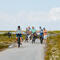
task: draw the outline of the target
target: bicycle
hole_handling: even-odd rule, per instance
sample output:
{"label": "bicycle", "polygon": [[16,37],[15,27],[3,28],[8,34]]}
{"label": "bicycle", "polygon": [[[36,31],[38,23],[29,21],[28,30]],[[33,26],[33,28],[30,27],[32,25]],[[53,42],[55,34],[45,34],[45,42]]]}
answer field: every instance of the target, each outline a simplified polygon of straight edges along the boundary
{"label": "bicycle", "polygon": [[20,47],[21,43],[20,38],[20,34],[18,34],[18,39],[17,41],[18,45],[18,49]]}
{"label": "bicycle", "polygon": [[43,41],[43,35],[41,35],[40,38],[40,42],[42,45]]}
{"label": "bicycle", "polygon": [[35,33],[33,33],[32,45],[34,42],[35,44],[36,37],[37,39],[37,34]]}

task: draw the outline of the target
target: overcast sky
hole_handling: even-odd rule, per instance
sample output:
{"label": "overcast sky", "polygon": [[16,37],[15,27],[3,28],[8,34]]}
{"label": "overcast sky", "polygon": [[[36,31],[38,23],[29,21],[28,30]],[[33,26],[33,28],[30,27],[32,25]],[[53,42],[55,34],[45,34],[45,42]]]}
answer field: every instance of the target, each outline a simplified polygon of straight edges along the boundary
{"label": "overcast sky", "polygon": [[28,26],[36,26],[34,27],[39,28],[39,26],[45,27],[49,30],[60,30],[60,0],[0,0],[0,30],[16,30],[17,26],[20,25],[22,29],[24,29]]}

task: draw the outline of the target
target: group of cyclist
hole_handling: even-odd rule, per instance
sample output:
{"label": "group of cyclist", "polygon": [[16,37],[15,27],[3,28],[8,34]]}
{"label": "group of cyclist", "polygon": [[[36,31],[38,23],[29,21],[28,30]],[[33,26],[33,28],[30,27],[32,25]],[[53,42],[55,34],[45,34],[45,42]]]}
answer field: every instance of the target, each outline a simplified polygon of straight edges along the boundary
{"label": "group of cyclist", "polygon": [[[47,31],[44,27],[43,30],[40,26],[39,29],[39,31],[36,30],[34,26],[31,27],[33,28],[27,27],[25,33],[26,38],[25,36],[25,41],[28,42],[28,40],[32,40],[32,43],[35,43],[36,38],[39,36],[40,42],[42,44],[44,39],[45,43],[47,39]],[[22,37],[23,31],[22,31],[20,26],[18,26],[18,28],[16,32],[16,41],[18,42],[18,46],[19,48],[21,43],[22,45],[22,40],[23,38]],[[38,32],[39,34],[40,35],[37,34]]]}

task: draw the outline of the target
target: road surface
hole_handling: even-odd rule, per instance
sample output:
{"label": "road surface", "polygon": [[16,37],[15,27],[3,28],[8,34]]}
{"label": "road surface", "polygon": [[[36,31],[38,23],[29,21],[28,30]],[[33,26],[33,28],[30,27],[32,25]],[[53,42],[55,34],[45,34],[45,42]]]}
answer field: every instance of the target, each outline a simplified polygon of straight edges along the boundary
{"label": "road surface", "polygon": [[0,60],[44,60],[44,52],[45,48],[44,50],[45,45],[43,44],[41,45],[39,41],[40,40],[36,40],[36,43],[34,44],[32,44],[30,40],[28,43],[24,42],[23,41],[23,46],[22,44],[21,48],[16,48],[18,47],[14,48],[10,48],[2,52],[0,52]]}

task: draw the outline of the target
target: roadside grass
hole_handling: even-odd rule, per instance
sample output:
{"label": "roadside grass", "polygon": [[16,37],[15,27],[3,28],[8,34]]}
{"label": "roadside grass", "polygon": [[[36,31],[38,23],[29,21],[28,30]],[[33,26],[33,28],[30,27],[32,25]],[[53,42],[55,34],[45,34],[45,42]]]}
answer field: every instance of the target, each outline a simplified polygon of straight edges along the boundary
{"label": "roadside grass", "polygon": [[0,50],[2,50],[6,48],[8,48],[8,47],[11,43],[15,42],[16,38],[15,40],[15,35],[11,35],[13,36],[10,38],[6,35],[6,37],[4,34],[0,34]]}
{"label": "roadside grass", "polygon": [[48,31],[49,34],[56,34],[60,33],[60,31]]}
{"label": "roadside grass", "polygon": [[[7,35],[3,34],[0,34],[0,51],[1,51],[9,47],[9,45],[16,42],[16,35],[14,34],[11,35],[11,37],[10,39]],[[25,35],[23,35],[23,39],[25,39]]]}
{"label": "roadside grass", "polygon": [[[60,34],[55,35],[57,36],[52,36],[48,37],[46,49],[45,60],[60,60]],[[52,33],[57,33],[59,31],[56,31]]]}

